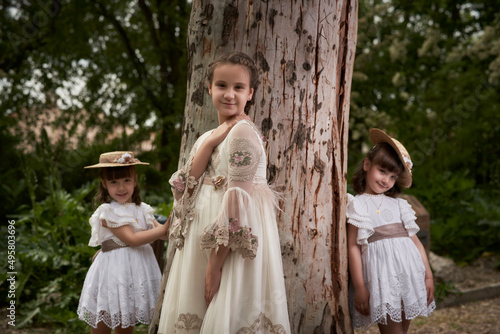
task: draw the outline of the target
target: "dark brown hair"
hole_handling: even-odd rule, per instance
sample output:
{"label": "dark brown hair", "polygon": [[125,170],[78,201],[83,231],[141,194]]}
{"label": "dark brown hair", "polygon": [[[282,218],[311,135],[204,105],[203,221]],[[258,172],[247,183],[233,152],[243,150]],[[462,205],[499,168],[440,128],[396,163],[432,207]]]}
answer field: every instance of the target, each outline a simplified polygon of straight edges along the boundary
{"label": "dark brown hair", "polygon": [[259,72],[257,67],[255,63],[247,54],[240,52],[234,52],[232,53],[222,54],[209,64],[207,74],[207,81],[210,86],[212,84],[214,72],[216,67],[220,65],[224,65],[228,64],[235,65],[240,65],[245,67],[248,69],[250,78],[250,89],[254,88],[254,93],[251,100],[246,103],[244,111],[247,115],[250,107],[250,106],[254,104],[254,100],[255,92],[259,84]]}
{"label": "dark brown hair", "polygon": [[[366,155],[372,166],[377,165],[399,176],[401,175],[404,170],[404,166],[399,158],[397,152],[387,143],[383,142],[374,146]],[[356,194],[364,193],[366,189],[366,172],[363,167],[364,162],[364,158],[357,167],[355,173],[352,178],[352,186]],[[399,186],[397,181],[392,188],[384,193],[386,196],[395,197],[403,192]]]}
{"label": "dark brown hair", "polygon": [[[114,167],[102,167],[100,173],[101,181],[108,180],[115,180],[128,177],[135,178],[137,174],[136,175],[136,170],[134,165],[130,166]],[[96,195],[94,200],[96,204],[110,203],[112,199],[107,190],[104,186],[102,182],[100,182],[98,191]],[[140,189],[138,183],[136,183],[132,197],[132,202],[137,205],[141,205]]]}

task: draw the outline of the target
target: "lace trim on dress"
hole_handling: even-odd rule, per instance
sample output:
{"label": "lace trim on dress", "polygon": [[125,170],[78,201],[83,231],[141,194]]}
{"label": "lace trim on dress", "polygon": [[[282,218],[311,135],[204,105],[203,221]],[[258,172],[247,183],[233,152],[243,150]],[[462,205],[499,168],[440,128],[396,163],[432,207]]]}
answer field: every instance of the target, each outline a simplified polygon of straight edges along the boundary
{"label": "lace trim on dress", "polygon": [[205,229],[204,233],[201,239],[201,249],[214,248],[218,250],[219,244],[231,248],[232,251],[237,251],[244,258],[254,259],[258,248],[258,238],[251,233],[251,229],[247,226],[241,226],[237,218],[230,218],[228,225],[219,226],[217,223],[213,224]]}
{"label": "lace trim on dress", "polygon": [[359,197],[355,197],[349,202],[346,214],[348,223],[352,224],[358,228],[357,243],[360,245],[368,245],[368,239],[374,234],[374,230],[370,222],[370,218],[366,209],[367,208],[363,206]]}
{"label": "lace trim on dress", "polygon": [[201,329],[201,326],[203,321],[199,316],[195,314],[186,313],[184,314],[180,314],[177,319],[174,325],[175,328],[179,330],[197,330]]}
{"label": "lace trim on dress", "polygon": [[416,234],[420,229],[418,225],[416,223],[416,217],[415,212],[407,201],[403,199],[398,199],[399,206],[401,214],[401,219],[410,237]]}
{"label": "lace trim on dress", "polygon": [[231,149],[229,156],[229,168],[228,173],[229,181],[240,181],[244,182],[252,180],[255,174],[260,158],[260,152],[258,148],[256,148],[252,141],[246,138],[238,138],[240,137],[231,139],[229,145]]}
{"label": "lace trim on dress", "polygon": [[[102,321],[110,328],[114,328],[120,326],[124,328],[134,326],[138,323],[149,324],[152,318],[154,310],[154,304],[150,309],[132,308],[132,312],[124,313],[118,311],[112,314],[106,310],[99,310],[97,314],[85,307],[79,307],[77,311],[79,318],[84,321],[90,326],[96,329],[98,323]],[[120,289],[120,300],[137,300],[138,291],[143,304],[150,300],[156,300],[156,294],[159,290],[160,280],[142,281],[139,286],[131,284],[125,289]],[[96,305],[109,303],[108,299],[108,295],[100,295],[97,287],[87,292],[87,295]]]}
{"label": "lace trim on dress", "polygon": [[139,310],[135,314],[131,313],[124,315],[120,312],[112,314],[106,311],[100,311],[98,315],[93,314],[88,310],[83,308],[77,312],[80,319],[84,321],[90,326],[96,329],[99,322],[104,322],[106,326],[113,329],[119,326],[125,328],[136,325],[140,323],[148,325],[150,322],[155,308],[151,308],[149,311]]}
{"label": "lace trim on dress", "polygon": [[155,210],[149,205],[143,202],[142,204],[141,202],[141,207],[143,210],[147,228],[149,229],[153,229],[155,227],[154,223],[155,217],[154,219],[154,214]]}
{"label": "lace trim on dress", "polygon": [[200,143],[207,137],[210,132],[207,132],[204,136],[200,137],[195,144],[185,165],[178,171],[173,174],[169,181],[172,187],[175,199],[172,212],[173,214],[172,224],[170,228],[170,234],[169,238],[177,249],[182,249],[184,244],[184,240],[187,234],[189,224],[194,218],[194,211],[193,204],[197,196],[203,182],[205,176],[205,172],[197,179],[189,175],[194,157]]}
{"label": "lace trim on dress", "polygon": [[428,316],[435,310],[436,306],[435,301],[432,301],[427,307],[422,307],[422,305],[427,305],[427,300],[425,296],[422,299],[410,305],[401,305],[401,307],[395,307],[388,303],[383,304],[376,307],[372,310],[369,317],[353,317],[353,327],[358,330],[368,328],[375,324],[387,325],[387,316],[389,316],[391,320],[398,323],[402,321],[402,313],[404,312],[406,320],[411,320],[419,316]]}
{"label": "lace trim on dress", "polygon": [[271,320],[264,315],[264,313],[260,313],[258,317],[250,327],[244,327],[240,329],[235,333],[240,334],[252,334],[261,333],[264,329],[266,333],[287,334],[283,325],[277,324],[273,324]]}

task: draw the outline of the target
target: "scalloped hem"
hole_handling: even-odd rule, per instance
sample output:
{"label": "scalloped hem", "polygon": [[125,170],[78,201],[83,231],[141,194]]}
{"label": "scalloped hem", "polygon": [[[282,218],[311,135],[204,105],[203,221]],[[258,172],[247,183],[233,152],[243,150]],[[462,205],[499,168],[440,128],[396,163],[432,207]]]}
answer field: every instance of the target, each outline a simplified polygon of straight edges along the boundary
{"label": "scalloped hem", "polygon": [[[120,326],[123,328],[133,327],[138,324],[150,325],[151,319],[148,320],[144,319],[144,315],[139,315],[139,317],[135,314],[130,314],[126,317],[128,321],[123,323],[123,317],[121,312],[111,315],[108,311],[101,310],[97,316],[85,308],[80,308],[77,310],[78,318],[86,323],[93,328],[97,328],[98,322],[103,322],[108,328],[114,329]],[[153,315],[154,309],[151,309],[149,314]]]}
{"label": "scalloped hem", "polygon": [[[379,314],[376,319],[369,322],[361,320],[359,315],[353,317],[352,321],[354,329],[359,330],[365,330],[375,325],[381,324],[382,325],[387,325],[387,315],[394,322],[399,323],[403,321],[402,314],[405,311],[405,320],[412,320],[420,316],[429,317],[436,307],[435,301],[431,301],[433,302],[425,308],[415,307],[414,305],[397,309],[393,308],[388,304],[382,305],[378,308],[380,311],[375,310],[375,313]],[[367,317],[361,316],[366,320]]]}

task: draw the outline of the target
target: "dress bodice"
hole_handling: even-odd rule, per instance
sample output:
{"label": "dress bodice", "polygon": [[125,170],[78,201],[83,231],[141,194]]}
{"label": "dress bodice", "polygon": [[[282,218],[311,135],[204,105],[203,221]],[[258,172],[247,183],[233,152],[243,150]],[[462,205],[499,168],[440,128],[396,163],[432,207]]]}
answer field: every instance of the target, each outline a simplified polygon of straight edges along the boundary
{"label": "dress bodice", "polygon": [[[229,170],[230,152],[229,152],[231,140],[233,137],[232,129],[231,131],[221,144],[215,149],[211,156],[211,157],[205,178],[211,180],[219,175],[228,176]],[[253,142],[256,144],[255,147],[259,156],[257,165],[253,181],[254,184],[263,184],[267,183],[266,172],[267,174],[267,169],[265,151],[263,144],[262,137],[259,131],[256,129],[254,124],[247,121],[240,121],[233,129],[239,126],[250,126],[253,128],[255,135]]]}

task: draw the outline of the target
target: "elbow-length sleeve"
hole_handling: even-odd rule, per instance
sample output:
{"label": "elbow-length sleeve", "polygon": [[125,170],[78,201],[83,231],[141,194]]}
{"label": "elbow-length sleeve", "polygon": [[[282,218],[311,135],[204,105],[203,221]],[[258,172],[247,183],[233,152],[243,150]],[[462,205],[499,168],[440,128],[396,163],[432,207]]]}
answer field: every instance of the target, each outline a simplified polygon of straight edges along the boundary
{"label": "elbow-length sleeve", "polygon": [[190,176],[191,167],[196,152],[199,147],[212,131],[208,131],[197,140],[192,149],[185,165],[179,170],[172,175],[169,181],[174,196],[173,215],[172,224],[170,228],[170,233],[169,238],[174,244],[177,249],[182,249],[184,244],[184,240],[188,230],[189,222],[193,220],[194,216],[194,210],[193,205],[203,181],[205,174],[204,172],[197,180],[194,176]]}
{"label": "elbow-length sleeve", "polygon": [[398,202],[401,215],[401,220],[410,237],[416,234],[420,229],[418,225],[416,223],[416,217],[415,212],[412,208],[410,204],[404,199],[400,198],[398,198]]}
{"label": "elbow-length sleeve", "polygon": [[257,251],[259,235],[262,231],[257,231],[256,216],[256,209],[251,195],[253,182],[259,162],[263,153],[262,145],[253,127],[244,123],[235,127],[228,136],[228,154],[227,159],[228,169],[228,185],[223,197],[220,211],[212,223],[205,228],[201,241],[201,249],[212,248],[218,250],[219,245],[223,245],[238,253],[244,258],[254,259]]}
{"label": "elbow-length sleeve", "polygon": [[348,196],[348,201],[346,217],[347,215],[347,222],[357,227],[358,228],[357,243],[362,246],[368,245],[368,238],[373,235],[374,229],[370,221],[369,215],[363,202],[357,197]]}

